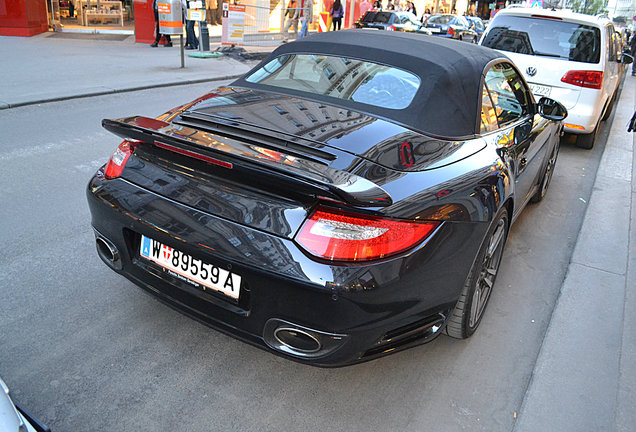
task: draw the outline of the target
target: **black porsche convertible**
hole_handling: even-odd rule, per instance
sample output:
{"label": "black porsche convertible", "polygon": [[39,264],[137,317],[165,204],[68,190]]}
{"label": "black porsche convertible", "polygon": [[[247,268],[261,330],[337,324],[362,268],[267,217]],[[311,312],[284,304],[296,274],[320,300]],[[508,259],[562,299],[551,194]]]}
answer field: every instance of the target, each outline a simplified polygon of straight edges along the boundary
{"label": "black porsche convertible", "polygon": [[315,365],[336,366],[363,361],[432,340],[442,333],[465,339],[476,331],[491,295],[510,225],[528,203],[543,199],[556,163],[565,107],[548,98],[536,102],[523,77],[507,57],[487,48],[405,33],[351,30],[318,34],[280,47],[242,78],[155,118],[139,116],[103,121],[104,128],[125,139],[89,182],[87,192],[98,254],[108,266],[169,305],[221,331],[287,357]]}

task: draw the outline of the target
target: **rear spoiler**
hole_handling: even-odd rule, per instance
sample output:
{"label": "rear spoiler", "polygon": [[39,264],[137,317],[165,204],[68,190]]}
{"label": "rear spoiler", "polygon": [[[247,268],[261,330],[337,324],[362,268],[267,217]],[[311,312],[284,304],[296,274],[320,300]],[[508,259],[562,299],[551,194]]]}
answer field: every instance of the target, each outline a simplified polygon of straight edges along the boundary
{"label": "rear spoiler", "polygon": [[393,203],[391,196],[378,185],[360,176],[344,171],[335,169],[314,159],[279,152],[280,148],[273,149],[267,146],[266,142],[255,144],[218,135],[185,126],[177,125],[146,117],[134,116],[115,120],[107,119],[102,120],[102,126],[109,131],[125,139],[137,140],[164,148],[173,148],[173,151],[203,160],[216,159],[218,165],[242,171],[247,175],[266,176],[278,184],[284,183],[289,184],[299,191],[357,206],[368,207],[386,207]]}

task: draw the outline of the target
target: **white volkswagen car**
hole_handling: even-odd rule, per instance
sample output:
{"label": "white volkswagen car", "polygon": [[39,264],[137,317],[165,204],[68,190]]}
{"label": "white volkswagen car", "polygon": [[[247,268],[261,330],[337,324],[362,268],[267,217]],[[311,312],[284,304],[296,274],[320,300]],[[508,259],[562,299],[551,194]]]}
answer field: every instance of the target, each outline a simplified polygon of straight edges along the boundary
{"label": "white volkswagen car", "polygon": [[524,75],[536,98],[547,96],[560,102],[569,110],[564,125],[565,132],[577,134],[577,146],[584,148],[592,148],[597,136],[600,122],[609,116],[623,73],[623,63],[632,63],[633,57],[622,55],[620,41],[612,23],[607,17],[597,17],[560,10],[514,8],[502,10],[494,17],[479,44],[504,52],[517,66]]}

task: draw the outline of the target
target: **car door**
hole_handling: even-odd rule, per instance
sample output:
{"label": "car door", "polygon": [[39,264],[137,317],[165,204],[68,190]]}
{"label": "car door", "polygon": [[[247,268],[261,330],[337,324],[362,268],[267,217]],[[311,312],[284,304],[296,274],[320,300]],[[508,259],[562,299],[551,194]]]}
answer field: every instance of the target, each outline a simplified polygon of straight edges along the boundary
{"label": "car door", "polygon": [[481,112],[481,131],[484,138],[497,147],[497,151],[509,167],[509,170],[514,177],[515,213],[521,210],[526,202],[534,194],[540,172],[543,167],[551,138],[557,132],[554,124],[535,113],[534,102],[528,87],[517,71],[510,63],[502,62],[492,66],[487,70],[482,91]]}

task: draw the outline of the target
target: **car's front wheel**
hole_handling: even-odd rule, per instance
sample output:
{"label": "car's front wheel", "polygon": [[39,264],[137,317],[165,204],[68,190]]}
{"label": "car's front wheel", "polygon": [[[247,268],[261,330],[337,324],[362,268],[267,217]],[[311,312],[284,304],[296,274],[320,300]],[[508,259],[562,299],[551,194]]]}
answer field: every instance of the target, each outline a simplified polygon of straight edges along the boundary
{"label": "car's front wheel", "polygon": [[449,336],[460,339],[468,338],[475,332],[483,316],[495,282],[507,237],[509,216],[505,208],[500,211],[489,229],[487,234],[469,274],[459,299],[449,318],[446,328],[446,332]]}
{"label": "car's front wheel", "polygon": [[531,201],[533,203],[538,203],[544,198],[546,194],[552,178],[558,155],[560,142],[558,140],[552,152],[548,161],[539,185],[539,189],[532,198]]}

